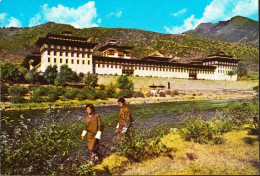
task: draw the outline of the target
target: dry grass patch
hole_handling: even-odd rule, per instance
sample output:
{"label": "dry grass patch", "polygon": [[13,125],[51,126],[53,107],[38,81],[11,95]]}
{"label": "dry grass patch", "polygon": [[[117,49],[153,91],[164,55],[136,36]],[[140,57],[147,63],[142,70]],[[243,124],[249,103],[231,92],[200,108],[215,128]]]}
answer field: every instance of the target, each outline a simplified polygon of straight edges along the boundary
{"label": "dry grass patch", "polygon": [[204,175],[212,174],[219,175],[223,174],[227,175],[231,174],[254,175],[259,175],[259,143],[258,136],[254,135],[248,135],[247,126],[244,126],[242,130],[229,132],[223,135],[225,141],[224,144],[219,145],[207,144],[200,144],[192,142],[187,142],[182,139],[179,134],[170,133],[163,138],[162,142],[168,147],[174,150],[168,155],[159,157],[155,159],[146,161],[142,163],[137,163],[128,167],[126,172],[122,174],[127,175],[166,175]]}

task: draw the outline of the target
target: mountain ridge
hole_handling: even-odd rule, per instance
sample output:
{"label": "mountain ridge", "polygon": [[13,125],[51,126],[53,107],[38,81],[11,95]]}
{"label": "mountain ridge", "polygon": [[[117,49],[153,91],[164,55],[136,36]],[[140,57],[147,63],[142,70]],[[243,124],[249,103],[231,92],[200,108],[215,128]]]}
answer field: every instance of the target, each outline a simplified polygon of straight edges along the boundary
{"label": "mountain ridge", "polygon": [[[235,59],[239,59],[248,64],[255,70],[259,69],[258,63],[259,59],[259,46],[253,45],[247,42],[246,43],[240,42],[228,42],[220,40],[202,37],[196,37],[189,35],[180,35],[166,34],[138,29],[112,28],[105,28],[99,27],[78,29],[66,24],[60,24],[52,22],[46,23],[32,27],[18,28],[0,28],[0,57],[2,61],[7,60],[17,63],[21,63],[26,56],[34,51],[38,51],[38,48],[34,44],[40,37],[44,37],[49,33],[60,34],[65,30],[73,32],[71,36],[83,37],[88,38],[88,42],[97,42],[103,45],[108,39],[112,38],[120,41],[124,45],[133,46],[132,55],[136,58],[140,58],[145,57],[155,52],[158,52],[164,55],[179,58],[178,61],[188,62],[194,59],[206,56],[221,51],[233,56]],[[211,23],[205,24],[205,29],[207,29],[207,25]],[[93,54],[99,54],[97,51]]]}
{"label": "mountain ridge", "polygon": [[247,42],[252,44],[259,45],[259,22],[245,17],[240,16],[236,16],[226,21],[218,21],[220,22],[214,24],[212,23],[203,23],[198,25],[194,30],[190,30],[185,32],[184,33],[191,36],[204,37],[222,40],[232,42]]}

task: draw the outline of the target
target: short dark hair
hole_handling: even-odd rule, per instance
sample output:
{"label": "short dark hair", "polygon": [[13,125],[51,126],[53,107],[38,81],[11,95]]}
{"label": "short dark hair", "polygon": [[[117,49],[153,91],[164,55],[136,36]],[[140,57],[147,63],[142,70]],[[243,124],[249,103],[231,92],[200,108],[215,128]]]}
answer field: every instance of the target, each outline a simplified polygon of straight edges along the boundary
{"label": "short dark hair", "polygon": [[125,99],[124,98],[120,98],[119,97],[118,102],[125,103]]}
{"label": "short dark hair", "polygon": [[94,113],[95,111],[95,109],[93,104],[87,104],[86,106],[85,104],[85,109],[89,107]]}

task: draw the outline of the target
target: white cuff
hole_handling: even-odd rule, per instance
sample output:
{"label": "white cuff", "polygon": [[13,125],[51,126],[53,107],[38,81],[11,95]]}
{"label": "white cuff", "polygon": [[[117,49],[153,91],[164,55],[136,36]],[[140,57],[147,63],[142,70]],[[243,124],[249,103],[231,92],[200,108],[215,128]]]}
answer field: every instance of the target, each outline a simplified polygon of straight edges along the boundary
{"label": "white cuff", "polygon": [[98,131],[96,134],[95,138],[100,139],[101,137],[101,131]]}
{"label": "white cuff", "polygon": [[87,133],[86,129],[85,131],[84,129],[81,136],[85,136]]}
{"label": "white cuff", "polygon": [[117,130],[119,127],[119,122],[116,127]]}
{"label": "white cuff", "polygon": [[126,133],[127,131],[127,127],[123,127],[122,133]]}

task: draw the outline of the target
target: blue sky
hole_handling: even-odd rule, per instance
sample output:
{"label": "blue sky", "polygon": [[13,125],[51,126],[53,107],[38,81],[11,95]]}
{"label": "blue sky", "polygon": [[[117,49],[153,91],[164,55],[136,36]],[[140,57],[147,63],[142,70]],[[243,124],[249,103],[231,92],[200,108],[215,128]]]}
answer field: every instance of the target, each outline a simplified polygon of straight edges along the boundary
{"label": "blue sky", "polygon": [[29,27],[52,21],[58,23],[69,24],[77,28],[101,27],[116,28],[134,28],[164,33],[178,34],[185,31],[193,29],[200,23],[210,22],[215,23],[219,21],[229,20],[231,18],[237,15],[244,16],[258,21],[258,0],[173,0],[94,0],[90,1],[82,0],[0,0],[0,27]]}

